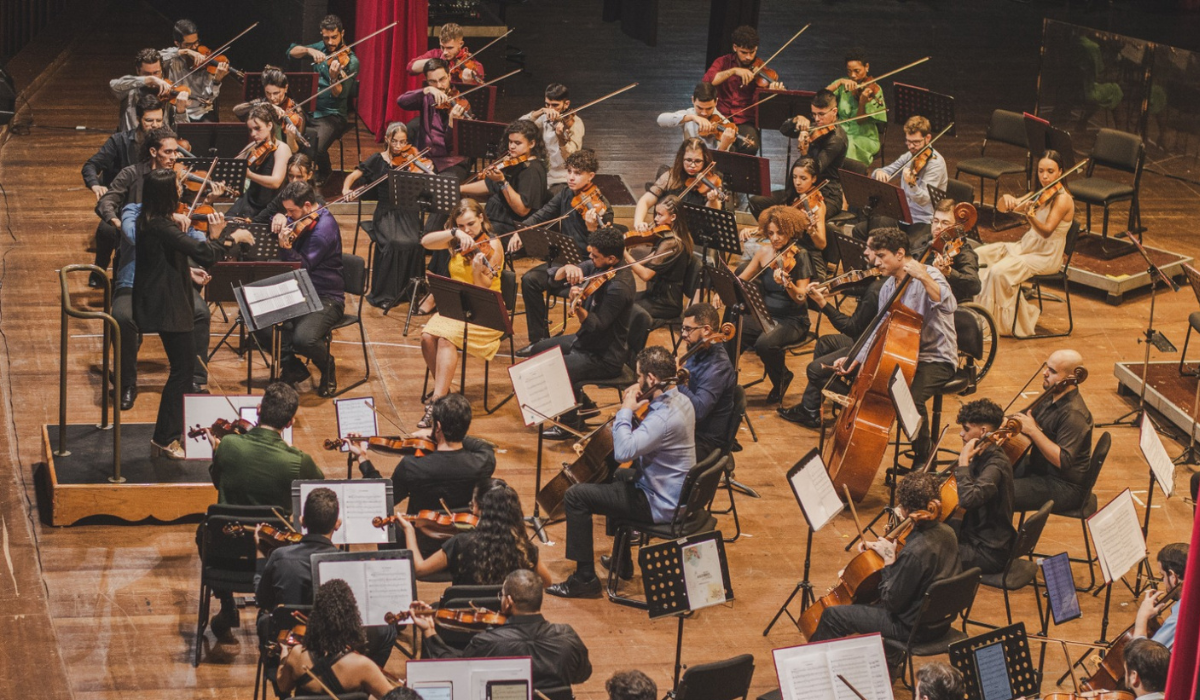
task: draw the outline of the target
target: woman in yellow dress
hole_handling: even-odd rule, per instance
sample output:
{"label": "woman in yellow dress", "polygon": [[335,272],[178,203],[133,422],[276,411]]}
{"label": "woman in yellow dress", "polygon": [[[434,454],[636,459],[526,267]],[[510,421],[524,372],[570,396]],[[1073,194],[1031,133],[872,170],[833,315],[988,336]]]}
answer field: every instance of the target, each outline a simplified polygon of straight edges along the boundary
{"label": "woman in yellow dress", "polygon": [[[503,245],[489,242],[495,235],[481,203],[465,197],[450,213],[451,229],[428,233],[421,240],[423,247],[433,250],[450,249],[452,256],[449,264],[450,278],[499,292],[504,261]],[[432,404],[436,399],[449,393],[464,340],[464,323],[436,314],[426,324],[421,337],[422,352],[428,369],[433,377],[433,391],[427,399],[425,415],[417,425],[421,428],[430,427]],[[503,334],[498,331],[469,323],[466,352],[489,362],[496,354]]]}

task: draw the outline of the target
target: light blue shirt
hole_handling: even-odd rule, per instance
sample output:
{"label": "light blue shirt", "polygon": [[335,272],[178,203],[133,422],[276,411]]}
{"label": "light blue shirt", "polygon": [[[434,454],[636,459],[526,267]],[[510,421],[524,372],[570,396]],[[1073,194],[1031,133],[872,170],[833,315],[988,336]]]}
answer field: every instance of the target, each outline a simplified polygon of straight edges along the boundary
{"label": "light blue shirt", "polygon": [[[136,253],[136,222],[142,208],[142,203],[132,203],[124,206],[121,211],[121,237],[119,243],[119,255],[120,265],[114,276],[114,290],[126,288],[131,289],[134,284]],[[188,235],[192,238],[203,241],[206,237],[204,233],[194,228],[189,228]]]}
{"label": "light blue shirt", "polygon": [[[958,362],[957,337],[954,322],[954,312],[958,306],[944,274],[932,266],[926,266],[926,270],[939,286],[941,300],[937,302],[932,301],[921,281],[914,279],[906,288],[899,302],[924,318],[920,337],[918,363],[947,363],[957,366]],[[881,308],[887,305],[895,291],[897,284],[895,277],[889,277],[879,291],[879,301]],[[869,339],[855,359],[860,363],[864,363],[880,327],[889,320],[885,317],[872,331]]]}
{"label": "light blue shirt", "polygon": [[[933,149],[933,154],[916,178],[916,185],[912,186],[901,176],[898,183],[906,197],[913,223],[931,223],[934,210],[928,188],[929,184],[944,191],[948,181],[946,162],[943,156]],[[895,177],[912,160],[912,154],[907,151],[894,161],[881,169],[890,178]]]}
{"label": "light blue shirt", "polygon": [[1171,609],[1170,613],[1159,629],[1155,632],[1151,639],[1165,646],[1169,649],[1172,649],[1176,630],[1178,612],[1181,606],[1178,602]]}
{"label": "light blue shirt", "polygon": [[691,400],[675,389],[671,389],[651,402],[647,415],[635,430],[632,425],[634,415],[632,410],[622,409],[617,412],[613,425],[614,457],[618,463],[633,462],[638,474],[635,485],[646,494],[655,523],[664,523],[670,521],[678,504],[684,480],[689,470],[696,465],[694,434],[695,413]]}

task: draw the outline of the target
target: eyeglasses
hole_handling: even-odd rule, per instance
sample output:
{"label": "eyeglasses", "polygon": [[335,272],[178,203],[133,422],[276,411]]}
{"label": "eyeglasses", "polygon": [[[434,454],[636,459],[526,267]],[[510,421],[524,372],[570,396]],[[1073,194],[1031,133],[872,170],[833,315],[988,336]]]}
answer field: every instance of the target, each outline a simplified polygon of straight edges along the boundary
{"label": "eyeglasses", "polygon": [[684,158],[682,162],[685,164],[694,165],[704,165],[704,159],[694,159]]}
{"label": "eyeglasses", "polygon": [[681,325],[681,334],[685,335],[689,335],[694,332],[709,327],[707,326],[691,326]]}

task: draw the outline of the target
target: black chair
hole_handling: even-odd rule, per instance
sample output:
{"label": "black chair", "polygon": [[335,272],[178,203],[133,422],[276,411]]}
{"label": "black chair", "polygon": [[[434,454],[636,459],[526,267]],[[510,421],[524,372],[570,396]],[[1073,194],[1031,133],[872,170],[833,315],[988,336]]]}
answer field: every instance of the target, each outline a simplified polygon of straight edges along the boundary
{"label": "black chair", "polygon": [[356,144],[356,154],[361,158],[362,151],[361,146],[360,121],[357,107],[358,93],[360,82],[354,79],[347,105],[348,107],[347,125],[337,137],[339,149],[340,170],[345,171],[344,145],[342,139],[348,131],[353,130]]}
{"label": "black chair", "polygon": [[[1192,330],[1200,332],[1200,312],[1194,312],[1189,315],[1189,326],[1182,351],[1179,366],[1180,375],[1193,376],[1200,372],[1200,367],[1193,370],[1186,370],[1185,365],[1186,353]],[[1198,302],[1200,302],[1200,271],[1191,265],[1184,263],[1182,267],[1187,279],[1193,290]]]}
{"label": "black chair", "polygon": [[259,657],[256,671],[254,696],[255,700],[260,697],[260,687],[262,700],[268,700],[267,688],[269,684],[274,690],[277,698],[282,696],[275,682],[275,674],[280,664],[278,651],[274,652],[270,648],[280,636],[281,632],[290,631],[301,621],[297,614],[307,616],[312,609],[312,605],[281,605],[269,612],[265,627],[265,636],[259,639]]}
{"label": "black chair", "polygon": [[684,672],[675,691],[675,700],[739,700],[747,697],[754,672],[754,657],[750,654],[743,654],[726,660],[691,666]]}
{"label": "black chair", "polygon": [[[1013,624],[1009,592],[1019,590],[1031,584],[1033,585],[1039,621],[1043,620],[1042,604],[1037,581],[1038,566],[1031,558],[1053,507],[1053,501],[1048,501],[1044,506],[1022,523],[1015,536],[1008,560],[1003,571],[995,574],[986,574],[981,577],[981,585],[1002,591],[1005,605],[1007,625]],[[969,609],[964,622],[996,630],[998,626],[970,619]],[[1041,634],[1045,634],[1044,627]]]}
{"label": "black chair", "polygon": [[622,367],[619,374],[611,378],[591,380],[586,380],[583,386],[596,386],[603,389],[610,388],[616,391],[619,401],[624,390],[630,386],[637,383],[636,364],[636,357],[645,347],[650,332],[646,320],[648,315],[642,314],[632,314],[628,335],[628,350],[625,363]]}
{"label": "black chair", "polygon": [[540,696],[544,696],[545,700],[574,700],[574,695],[572,687],[568,686],[557,686],[546,688],[535,689]]}
{"label": "black chair", "polygon": [[[892,649],[903,649],[907,671],[906,685],[911,689],[915,686],[915,671],[913,658],[947,654],[951,645],[969,638],[965,632],[953,626],[956,619],[963,616],[965,628],[965,614],[972,605],[981,579],[979,568],[972,568],[957,575],[935,582],[926,591],[919,614],[907,641],[903,643],[890,639],[884,639],[885,647]],[[923,642],[916,641],[917,631],[924,629],[936,629],[946,627],[946,631],[939,639]]]}
{"label": "black chair", "polygon": [[[981,147],[980,157],[959,162],[955,172],[955,179],[962,172],[980,179],[980,205],[984,204],[982,191],[986,180],[995,180],[993,206],[998,202],[998,193],[1001,177],[1012,174],[1024,173],[1028,185],[1030,156],[1024,116],[1020,113],[997,109],[993,112],[986,135]],[[1025,161],[1024,165],[988,156],[986,152],[989,141],[998,142],[1021,149],[1024,153]]]}
{"label": "black chair", "polygon": [[[475,607],[498,611],[500,606],[501,585],[451,585],[445,589],[436,607],[448,609],[468,609]],[[448,628],[439,628],[438,635],[450,646],[460,650],[464,649],[477,632]]]}
{"label": "black chair", "polygon": [[961,307],[955,310],[954,315],[959,362],[955,375],[934,394],[931,416],[931,434],[937,436],[941,431],[944,396],[949,395],[967,396],[975,393],[979,380],[989,371],[998,347],[993,343],[987,343],[988,328],[992,329],[991,338],[995,338],[995,325],[984,308],[972,304],[969,308]]}
{"label": "black chair", "polygon": [[611,523],[614,537],[606,591],[609,600],[619,604],[644,609],[648,608],[646,601],[625,596],[619,593],[619,572],[627,568],[632,568],[632,561],[625,561],[626,557],[631,555],[630,546],[636,533],[641,547],[653,539],[677,539],[715,529],[716,521],[709,510],[721,479],[727,468],[726,457],[716,450],[709,458],[693,467],[686,476],[681,490],[679,503],[670,522],[661,524],[626,520],[616,520]]}
{"label": "black chair", "polygon": [[192,666],[199,665],[204,632],[209,622],[211,598],[215,595],[240,593],[251,594],[255,593],[256,553],[254,538],[246,533],[224,531],[228,526],[247,525],[252,528],[261,522],[282,529],[289,527],[269,507],[214,504],[209,507],[197,533],[201,567],[198,615]]}
{"label": "black chair", "polygon": [[[1110,205],[1125,201],[1131,202],[1127,229],[1135,232],[1141,230],[1139,198],[1140,183],[1145,157],[1145,148],[1141,138],[1135,134],[1108,129],[1100,129],[1090,153],[1085,178],[1069,183],[1068,188],[1075,199],[1086,204],[1086,229],[1091,232],[1091,206],[1103,206],[1102,236],[1107,238]],[[1134,175],[1132,185],[1093,176],[1097,165]]]}
{"label": "black chair", "polygon": [[[686,308],[695,293],[700,275],[701,263],[697,254],[693,254],[688,261],[684,274],[684,278],[682,282],[683,304]],[[665,318],[651,317],[648,332],[652,332],[660,328],[667,327],[670,335],[673,349],[678,347],[679,340],[676,335],[676,328],[682,325],[682,308],[678,314],[671,318]]]}
{"label": "black chair", "polygon": [[370,376],[370,362],[361,313],[367,286],[366,263],[363,257],[342,253],[342,259],[345,294],[358,296],[358,306],[355,314],[345,313],[326,336],[327,351],[331,352],[333,333],[339,329],[357,325],[359,329],[361,347],[364,359],[364,374],[363,378],[337,391],[334,395],[339,396],[367,382]]}
{"label": "black chair", "polygon": [[[1098,510],[1098,502],[1093,490],[1111,446],[1111,435],[1107,431],[1102,433],[1093,449],[1089,466],[1083,485],[1085,494],[1081,506],[1073,509],[1052,508],[1050,514],[1079,520],[1085,549],[1086,558],[1082,559],[1074,557],[1068,559],[1074,563],[1087,563],[1089,567],[1089,585],[1085,587],[1076,586],[1077,591],[1091,591],[1096,586],[1095,567],[1099,558],[1091,552],[1090,541],[1086,520]],[[1021,513],[1020,524],[1024,524],[1025,514]]]}
{"label": "black chair", "polygon": [[[1069,287],[1069,270],[1081,230],[1078,222],[1073,222],[1066,236],[1063,263],[1058,271],[1043,275],[1035,275],[1027,280],[1036,298],[1039,309],[1043,309],[1043,300],[1057,301],[1058,297],[1042,293],[1042,283],[1061,283],[1064,292],[1062,301],[1065,301],[1068,315],[1068,327],[1065,332],[1053,333],[1036,333],[1026,336],[1016,336],[1016,326],[1018,314],[1014,311],[1014,319],[1011,331],[1014,337],[1019,339],[1040,338],[1049,338],[1069,336],[1073,330],[1073,315]],[[1024,290],[1016,296],[1016,310],[1020,309],[1020,304],[1027,303],[1024,298]]]}
{"label": "black chair", "polygon": [[735,467],[735,461],[732,454],[732,448],[735,444],[738,432],[746,411],[746,405],[745,390],[739,385],[735,384],[733,388],[734,396],[733,412],[728,430],[722,442],[723,447],[718,451],[722,456],[728,457],[727,470],[723,476],[722,483],[727,493],[729,500],[729,507],[723,510],[712,510],[713,515],[731,514],[735,525],[735,534],[731,537],[725,537],[724,542],[734,542],[740,537],[740,521],[736,508],[736,504],[734,496],[733,475]]}

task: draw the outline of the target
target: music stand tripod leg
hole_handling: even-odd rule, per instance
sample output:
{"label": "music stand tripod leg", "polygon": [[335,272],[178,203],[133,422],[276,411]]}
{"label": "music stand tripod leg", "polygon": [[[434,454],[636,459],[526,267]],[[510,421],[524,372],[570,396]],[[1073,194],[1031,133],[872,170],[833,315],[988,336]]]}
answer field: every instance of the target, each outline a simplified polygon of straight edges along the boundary
{"label": "music stand tripod leg", "polygon": [[540,515],[540,505],[536,497],[541,490],[542,482],[543,448],[544,444],[544,422],[538,422],[538,442],[536,462],[534,502],[533,514],[524,520],[534,527],[534,532],[545,546],[551,544],[550,540],[545,530],[545,523]]}
{"label": "music stand tripod leg", "polygon": [[[403,336],[407,337],[414,314],[414,309],[419,310],[420,304],[424,302],[429,293],[427,282],[423,276],[413,277],[409,284],[409,305],[402,333]],[[393,307],[389,307],[383,311],[383,315],[387,315]]]}
{"label": "music stand tripod leg", "polygon": [[1188,432],[1188,445],[1184,451],[1174,462],[1175,464],[1192,466],[1195,465],[1200,465],[1200,450],[1197,446],[1196,435],[1197,426],[1200,415],[1200,371],[1197,372],[1197,384],[1192,412],[1192,421],[1190,429]]}
{"label": "music stand tripod leg", "polygon": [[809,578],[811,563],[811,556],[813,532],[810,526],[808,530],[806,545],[806,553],[803,577],[796,585],[791,593],[781,606],[763,632],[763,636],[767,636],[780,617],[785,613],[799,630],[799,620],[790,613],[789,606],[797,595],[803,591],[801,602],[802,609],[800,614],[815,602],[815,598]]}

